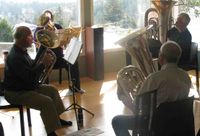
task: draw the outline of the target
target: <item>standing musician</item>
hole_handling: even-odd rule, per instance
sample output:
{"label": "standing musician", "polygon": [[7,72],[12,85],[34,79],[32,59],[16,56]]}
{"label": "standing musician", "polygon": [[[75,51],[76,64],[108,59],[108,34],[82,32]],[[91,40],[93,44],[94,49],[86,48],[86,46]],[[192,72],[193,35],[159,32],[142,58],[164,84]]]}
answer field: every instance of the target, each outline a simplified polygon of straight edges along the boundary
{"label": "standing musician", "polygon": [[49,54],[47,52],[38,64],[34,65],[34,60],[31,59],[27,52],[27,48],[31,47],[33,41],[33,37],[31,31],[28,27],[24,26],[20,26],[15,29],[14,35],[15,42],[8,55],[5,64],[4,77],[5,97],[7,101],[13,104],[22,105],[38,110],[39,110],[48,136],[56,136],[56,130],[62,126],[72,126],[72,121],[67,121],[60,119],[59,115],[63,113],[65,110],[64,106],[57,89],[51,85],[39,84],[39,78],[45,67],[52,63],[52,56]]}
{"label": "standing musician", "polygon": [[[40,15],[39,25],[41,25],[37,27],[34,35],[34,39],[37,43],[36,38],[36,36],[35,36],[38,30],[45,29],[53,31],[57,29],[62,29],[62,26],[58,24],[53,22],[54,17],[53,16],[52,12],[48,10],[45,10],[41,16]],[[81,89],[80,85],[80,81],[79,68],[78,61],[77,61],[72,65],[70,65],[71,79],[73,80],[75,91],[80,93],[84,93],[86,91],[82,89]],[[51,50],[55,53],[57,58],[56,63],[55,63],[53,68],[65,67],[68,72],[68,65],[67,61],[63,58],[63,51],[64,45],[60,45],[59,47],[52,49]]]}

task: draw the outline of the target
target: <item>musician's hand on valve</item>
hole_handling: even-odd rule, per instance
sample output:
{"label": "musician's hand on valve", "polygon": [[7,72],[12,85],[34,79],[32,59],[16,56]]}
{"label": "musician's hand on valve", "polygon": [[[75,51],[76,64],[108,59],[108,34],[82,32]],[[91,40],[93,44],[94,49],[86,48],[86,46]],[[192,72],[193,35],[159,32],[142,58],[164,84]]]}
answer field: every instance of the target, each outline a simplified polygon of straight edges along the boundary
{"label": "musician's hand on valve", "polygon": [[50,53],[46,52],[42,60],[42,62],[45,66],[49,66],[53,61],[53,57]]}

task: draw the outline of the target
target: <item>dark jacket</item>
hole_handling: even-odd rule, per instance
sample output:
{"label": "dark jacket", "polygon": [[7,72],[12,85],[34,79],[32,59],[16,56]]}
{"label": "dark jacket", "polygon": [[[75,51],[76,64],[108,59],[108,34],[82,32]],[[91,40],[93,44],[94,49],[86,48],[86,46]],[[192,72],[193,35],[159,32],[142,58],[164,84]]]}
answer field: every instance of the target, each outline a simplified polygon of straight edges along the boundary
{"label": "dark jacket", "polygon": [[5,64],[4,75],[4,88],[7,90],[17,91],[26,90],[32,90],[36,89],[39,85],[39,78],[41,74],[45,67],[43,64],[39,64],[34,66],[33,65],[34,60],[31,59],[27,52],[22,50],[18,47],[15,45],[14,44],[10,51]]}

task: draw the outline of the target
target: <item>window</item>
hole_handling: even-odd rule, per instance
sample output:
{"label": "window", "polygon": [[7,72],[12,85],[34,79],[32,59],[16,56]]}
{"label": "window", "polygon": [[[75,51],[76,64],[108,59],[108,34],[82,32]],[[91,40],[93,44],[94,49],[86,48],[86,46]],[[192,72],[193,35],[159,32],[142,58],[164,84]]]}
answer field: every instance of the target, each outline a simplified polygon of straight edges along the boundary
{"label": "window", "polygon": [[114,44],[115,42],[129,33],[134,31],[140,28],[144,27],[144,16],[145,12],[150,6],[150,1],[148,0],[94,0],[94,25],[101,26],[105,27],[104,28],[104,49],[116,48],[120,47]]}
{"label": "window", "polygon": [[35,29],[36,28],[39,17],[43,11],[47,9],[52,11],[54,15],[54,20],[65,28],[69,26],[80,26],[79,18],[80,16],[80,0],[0,0],[0,48],[0,52],[6,47],[13,45],[6,42],[13,42],[12,34],[13,28],[19,25],[25,25],[31,28],[31,29],[33,33]]}

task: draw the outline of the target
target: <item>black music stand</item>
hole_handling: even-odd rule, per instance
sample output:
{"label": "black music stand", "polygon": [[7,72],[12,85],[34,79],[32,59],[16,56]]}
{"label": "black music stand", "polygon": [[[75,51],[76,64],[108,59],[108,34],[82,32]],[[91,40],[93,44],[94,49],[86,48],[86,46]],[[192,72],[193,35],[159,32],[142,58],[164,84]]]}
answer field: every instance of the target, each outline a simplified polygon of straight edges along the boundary
{"label": "black music stand", "polygon": [[74,83],[71,77],[70,67],[75,63],[80,53],[80,51],[82,47],[82,43],[76,38],[72,38],[69,44],[66,49],[65,56],[64,54],[64,58],[68,63],[68,72],[69,90],[73,91],[72,92],[73,99],[73,103],[68,107],[64,110],[66,111],[74,109],[75,113],[76,120],[77,124],[78,130],[80,130],[80,127],[78,121],[78,117],[77,113],[78,109],[79,109],[83,110],[87,112],[93,116],[94,116],[94,114],[81,106],[78,103],[77,105],[77,101],[75,93],[76,90],[75,89]]}

